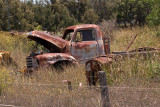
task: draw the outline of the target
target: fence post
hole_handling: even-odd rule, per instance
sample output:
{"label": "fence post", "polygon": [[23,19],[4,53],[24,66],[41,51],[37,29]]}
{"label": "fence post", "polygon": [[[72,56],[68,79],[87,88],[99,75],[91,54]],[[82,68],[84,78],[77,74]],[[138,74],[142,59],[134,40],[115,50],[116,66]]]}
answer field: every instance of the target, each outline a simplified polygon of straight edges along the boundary
{"label": "fence post", "polygon": [[68,81],[68,90],[71,91],[72,91],[72,88],[71,83],[72,82]]}
{"label": "fence post", "polygon": [[64,83],[67,83],[68,87],[68,90],[71,91],[72,91],[72,88],[71,81],[65,80],[61,81]]}
{"label": "fence post", "polygon": [[102,103],[103,103],[102,107],[110,107],[109,96],[107,84],[107,78],[105,72],[106,71],[99,71],[99,75],[100,85],[101,93]]}

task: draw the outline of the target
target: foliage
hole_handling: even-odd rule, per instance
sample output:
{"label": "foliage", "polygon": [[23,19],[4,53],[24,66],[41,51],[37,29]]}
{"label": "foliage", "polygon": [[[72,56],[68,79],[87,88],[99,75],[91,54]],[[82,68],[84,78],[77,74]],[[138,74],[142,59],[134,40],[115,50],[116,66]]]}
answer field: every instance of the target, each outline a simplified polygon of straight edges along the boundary
{"label": "foliage", "polygon": [[128,23],[129,23],[131,27],[134,25],[144,25],[146,23],[146,19],[149,14],[150,14],[151,8],[151,2],[152,4],[151,0],[121,0],[121,2],[118,7],[117,10],[118,14],[117,15],[117,22],[118,24],[123,23],[126,28]]}
{"label": "foliage", "polygon": [[[60,29],[64,27],[67,27],[71,25],[75,24],[76,20],[70,16],[68,9],[62,4],[58,3],[56,3],[52,5],[53,19],[52,19],[54,23],[52,23],[54,26],[55,27],[51,29],[53,30]],[[50,22],[52,22],[51,20]]]}
{"label": "foliage", "polygon": [[42,26],[40,25],[38,25],[34,30],[42,31],[40,30],[42,30]]}
{"label": "foliage", "polygon": [[35,50],[36,46],[36,43],[34,41],[30,41],[23,35],[24,36],[17,35],[15,32],[15,36],[13,36],[9,33],[5,32],[0,32],[0,50],[3,51],[3,50],[13,52],[17,49],[20,51],[25,52],[25,53],[29,52],[33,50]]}
{"label": "foliage", "polygon": [[90,24],[93,24],[97,22],[98,20],[98,15],[96,15],[93,9],[91,9],[87,10],[84,14],[84,16],[82,16],[81,20],[82,18],[82,22]]}
{"label": "foliage", "polygon": [[148,21],[148,23],[152,26],[156,26],[160,25],[160,7],[159,9],[160,5],[160,1],[158,0],[154,0],[154,2],[152,4],[152,8],[153,8],[150,15],[147,17]]}
{"label": "foliage", "polygon": [[159,17],[160,10],[159,12],[160,2],[157,0],[34,0],[37,2],[33,2],[33,0],[0,0],[0,30],[7,31],[11,30],[26,31],[34,30],[34,28],[40,25],[42,30],[52,31],[54,32],[63,28],[80,23],[94,23],[98,24],[102,22],[104,20],[108,21],[109,20],[116,20],[116,22],[119,26],[119,27],[123,26],[126,27],[130,26],[131,27],[136,25],[143,26],[147,24],[155,26],[159,25],[160,21],[159,20],[160,15]]}
{"label": "foliage", "polygon": [[93,8],[99,17],[99,20],[100,22],[104,20],[107,20],[115,18],[116,12],[115,11],[117,7],[119,2],[121,1],[119,0],[92,0],[91,4],[93,5]]}
{"label": "foliage", "polygon": [[0,6],[1,4],[0,9],[1,7],[0,12],[1,10],[0,18],[1,16],[0,21],[0,29],[3,30],[24,30],[22,31],[27,30],[32,30],[34,28],[35,24],[33,20],[34,16],[34,14],[31,8],[30,7],[30,6],[34,5],[29,2],[25,2],[23,3],[18,0],[0,0]]}
{"label": "foliage", "polygon": [[[18,0],[0,0],[0,26],[0,30],[5,30],[3,31],[12,30],[25,31],[25,30],[29,31],[40,25],[40,27],[41,25],[43,30],[54,31],[61,29],[68,26],[77,24],[78,23],[96,23],[103,20],[104,19],[106,20],[112,18],[112,17],[114,13],[113,9],[115,8],[116,1],[112,2],[111,0],[107,1],[108,0],[104,0],[104,2],[98,1],[98,5],[95,5],[96,1],[92,0],[64,0],[36,0],[35,4],[32,0],[22,0],[24,1]],[[100,9],[99,6],[105,7],[103,8],[105,9]],[[102,3],[106,2],[105,3],[105,4]]]}

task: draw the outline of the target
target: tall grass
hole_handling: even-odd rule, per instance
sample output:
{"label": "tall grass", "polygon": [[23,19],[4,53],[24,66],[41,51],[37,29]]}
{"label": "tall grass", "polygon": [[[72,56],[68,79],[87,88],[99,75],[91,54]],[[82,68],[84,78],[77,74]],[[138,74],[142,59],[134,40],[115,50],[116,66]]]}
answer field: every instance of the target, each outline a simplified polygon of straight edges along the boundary
{"label": "tall grass", "polygon": [[153,29],[149,28],[146,26],[144,27],[138,27],[130,29],[129,28],[127,29],[120,29],[113,32],[114,34],[113,40],[111,42],[111,50],[114,51],[125,51],[127,47],[136,34],[137,34],[137,37],[134,42],[129,49],[130,50],[135,49],[141,47],[154,47],[159,48],[160,46],[160,37],[158,36],[157,35],[158,30]]}
{"label": "tall grass", "polygon": [[[36,72],[30,76],[32,77],[24,77],[21,75],[12,76],[12,80],[14,80],[9,85],[7,91],[6,89],[4,93],[5,98],[1,97],[0,96],[1,101],[0,102],[6,104],[10,104],[20,106],[47,106],[74,107],[82,107],[80,106],[88,107],[92,106],[94,107],[101,106],[100,100],[100,96],[99,91],[93,90],[88,90],[90,89],[85,87],[80,89],[78,85],[80,82],[84,85],[86,86],[84,71],[83,67],[78,67],[78,69],[72,68],[66,68],[66,71],[62,73],[57,73],[56,71],[49,69],[45,69],[43,68],[37,72]],[[63,80],[67,80],[71,81],[72,85],[72,90],[74,91],[69,92],[67,86],[68,88],[67,83],[64,83]]]}
{"label": "tall grass", "polygon": [[[15,66],[11,64],[9,65],[0,67],[0,86],[2,90],[0,90],[0,103],[18,106],[37,107],[37,106],[70,107],[102,107],[101,100],[100,91],[98,87],[87,88],[84,66],[65,68],[65,71],[60,73],[52,69],[46,68],[42,68],[29,76],[25,76],[22,74],[14,73]],[[126,106],[132,107],[139,106],[160,106],[160,90],[158,90],[160,87],[160,54],[154,54],[156,55],[139,56],[122,58],[122,56],[114,61],[111,66],[111,72],[106,71],[109,87],[109,91],[111,106],[115,107]],[[124,51],[136,33],[138,36],[129,50],[144,46],[153,47],[160,47],[160,39],[155,29],[151,29],[147,27],[137,27],[132,29],[123,29],[117,30],[113,32],[114,35],[111,42],[111,51]],[[36,48],[36,43],[28,40],[25,36],[21,35],[12,36],[6,32],[0,32],[0,50],[10,51],[13,59],[18,65],[18,71],[25,66],[25,58],[30,52]],[[64,83],[63,80],[67,80],[71,81],[72,85],[72,91],[68,91],[67,83]],[[155,90],[151,90],[149,89],[143,90],[143,88],[158,88]],[[79,83],[83,84],[83,88],[79,88]],[[127,87],[135,87],[130,89],[131,88],[127,89]],[[134,88],[141,88],[139,89]]]}
{"label": "tall grass", "polygon": [[[151,57],[146,59],[146,57],[137,55],[139,56],[133,58],[129,57],[120,59],[114,62],[113,63],[111,69],[112,72],[110,73],[108,73],[109,82],[110,80],[111,85],[119,84],[120,85],[126,83],[127,86],[139,86],[137,85],[144,87],[148,87],[148,84],[158,84],[154,86],[157,87],[159,87],[160,85],[160,79],[159,81],[160,75],[160,58],[159,60],[160,55],[154,56]],[[138,84],[142,81],[144,83],[140,84]],[[135,81],[139,81],[140,82],[135,82]]]}
{"label": "tall grass", "polygon": [[6,68],[2,67],[0,67],[0,95],[2,95],[4,91],[8,88],[7,85],[6,81],[9,82],[11,82],[11,78],[10,77],[9,72]]}

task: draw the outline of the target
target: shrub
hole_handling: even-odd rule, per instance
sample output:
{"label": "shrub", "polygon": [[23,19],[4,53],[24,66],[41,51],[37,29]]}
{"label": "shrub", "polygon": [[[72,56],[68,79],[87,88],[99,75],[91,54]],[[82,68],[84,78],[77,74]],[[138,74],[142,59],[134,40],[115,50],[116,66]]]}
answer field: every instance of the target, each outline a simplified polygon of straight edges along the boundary
{"label": "shrub", "polygon": [[42,26],[40,25],[38,25],[34,30],[42,31],[40,30],[42,30]]}

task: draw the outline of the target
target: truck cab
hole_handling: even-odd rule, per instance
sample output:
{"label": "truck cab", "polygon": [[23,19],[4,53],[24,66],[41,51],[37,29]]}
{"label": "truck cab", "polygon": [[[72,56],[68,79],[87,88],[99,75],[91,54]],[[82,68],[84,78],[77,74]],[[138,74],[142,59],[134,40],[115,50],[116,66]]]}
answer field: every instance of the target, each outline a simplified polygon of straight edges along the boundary
{"label": "truck cab", "polygon": [[67,45],[68,50],[69,48],[68,54],[72,55],[75,58],[81,63],[83,63],[92,58],[105,55],[104,48],[101,47],[105,47],[104,46],[100,30],[98,26],[96,25],[77,25],[69,27],[68,27],[65,32],[62,39],[69,40],[69,45]]}

